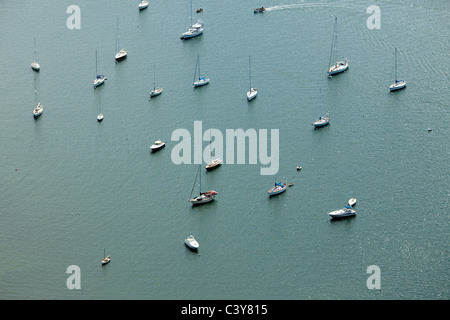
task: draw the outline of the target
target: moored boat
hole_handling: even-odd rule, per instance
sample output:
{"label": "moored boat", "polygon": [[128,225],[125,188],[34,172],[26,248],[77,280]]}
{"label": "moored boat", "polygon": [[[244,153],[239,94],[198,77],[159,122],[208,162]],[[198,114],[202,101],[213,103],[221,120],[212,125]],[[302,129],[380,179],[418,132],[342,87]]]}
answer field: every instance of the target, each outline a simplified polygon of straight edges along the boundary
{"label": "moored boat", "polygon": [[142,1],[138,4],[139,11],[140,10],[142,10],[147,8],[149,3],[147,3],[149,2],[144,0]]}
{"label": "moored boat", "polygon": [[287,183],[283,181],[281,182],[276,182],[273,188],[271,188],[268,192],[269,196],[277,195],[285,191],[287,186]]}
{"label": "moored boat", "polygon": [[191,235],[184,240],[185,245],[191,249],[192,250],[197,251],[199,247],[199,244],[197,240]]}
{"label": "moored boat", "polygon": [[349,198],[348,205],[352,207],[356,204],[356,198],[351,198],[350,200]]}
{"label": "moored boat", "polygon": [[344,208],[330,212],[329,211],[329,216],[334,219],[339,219],[349,217],[356,216],[357,213],[349,206],[345,206]]}
{"label": "moored boat", "polygon": [[33,110],[33,114],[35,118],[39,117],[43,112],[43,105],[40,103],[39,102]]}
{"label": "moored boat", "polygon": [[150,148],[152,152],[158,151],[159,150],[165,147],[165,143],[159,140],[155,141],[154,143]]}
{"label": "moored boat", "polygon": [[103,115],[101,112],[97,117],[98,122],[102,121],[103,119]]}
{"label": "moored boat", "polygon": [[102,264],[102,266],[110,262],[111,261],[111,257],[108,255],[107,257],[105,254],[105,249],[104,251],[104,257],[101,262]]}

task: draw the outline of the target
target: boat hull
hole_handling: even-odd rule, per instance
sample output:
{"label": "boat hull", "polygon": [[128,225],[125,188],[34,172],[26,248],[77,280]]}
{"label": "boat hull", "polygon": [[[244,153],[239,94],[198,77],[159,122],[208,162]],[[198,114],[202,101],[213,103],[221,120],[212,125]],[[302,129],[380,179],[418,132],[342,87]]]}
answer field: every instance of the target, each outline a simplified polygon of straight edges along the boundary
{"label": "boat hull", "polygon": [[340,219],[352,217],[356,216],[357,213],[352,209],[348,208],[346,209],[340,209],[335,211],[329,212],[329,216],[333,219]]}
{"label": "boat hull", "polygon": [[347,70],[348,68],[348,64],[346,61],[345,63],[333,66],[328,70],[328,75],[333,75],[341,73]]}
{"label": "boat hull", "polygon": [[287,185],[286,183],[282,183],[283,187],[279,188],[276,186],[269,190],[268,192],[269,196],[273,196],[283,193],[285,190],[286,192]]}
{"label": "boat hull", "polygon": [[252,88],[248,93],[247,91],[247,100],[250,101],[254,99],[255,98],[256,98],[258,92],[257,89]]}
{"label": "boat hull", "polygon": [[37,62],[33,62],[32,64],[31,62],[31,68],[36,71],[40,71],[40,66]]}
{"label": "boat hull", "polygon": [[152,152],[155,152],[160,150],[164,148],[165,146],[165,144],[156,146],[152,145],[150,148]]}
{"label": "boat hull", "polygon": [[207,79],[196,81],[193,83],[194,87],[200,87],[208,84],[210,80],[208,77]]}
{"label": "boat hull", "polygon": [[193,38],[198,36],[202,34],[203,32],[203,28],[201,28],[194,30],[190,30],[182,34],[182,37],[181,35],[180,39],[185,40]]}
{"label": "boat hull", "polygon": [[215,160],[210,163],[205,167],[207,171],[211,171],[215,169],[221,165],[222,164],[222,160],[221,159],[217,159]]}
{"label": "boat hull", "polygon": [[153,90],[150,93],[150,97],[154,97],[160,95],[162,92],[163,91],[162,88],[157,88]]}
{"label": "boat hull", "polygon": [[121,53],[123,52],[119,52],[119,53],[115,55],[115,58],[116,62],[122,61],[123,60],[127,58],[127,52]]}
{"label": "boat hull", "polygon": [[205,204],[210,202],[214,200],[214,196],[201,196],[203,195],[199,196],[189,200],[192,204],[194,206]]}
{"label": "boat hull", "polygon": [[391,92],[394,91],[400,90],[405,88],[406,86],[406,82],[404,81],[400,81],[402,82],[398,82],[391,85],[389,89],[390,89]]}

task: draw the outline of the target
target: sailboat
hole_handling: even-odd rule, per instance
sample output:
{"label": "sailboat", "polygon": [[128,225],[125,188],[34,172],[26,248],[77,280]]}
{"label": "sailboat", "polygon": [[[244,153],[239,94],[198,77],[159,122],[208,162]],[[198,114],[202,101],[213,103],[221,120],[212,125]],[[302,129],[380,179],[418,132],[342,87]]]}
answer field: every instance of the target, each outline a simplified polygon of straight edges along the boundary
{"label": "sailboat", "polygon": [[[103,113],[99,112],[101,113],[97,116],[97,121],[100,122],[102,121],[104,116],[103,117]],[[99,99],[99,108],[101,112],[100,96]]]}
{"label": "sailboat", "polygon": [[119,36],[118,32],[119,26],[119,20],[117,17],[117,22],[116,39],[116,51],[118,51],[118,53],[116,53],[115,58],[116,62],[118,62],[125,59],[127,56],[127,50],[122,48],[119,52]]}
{"label": "sailboat", "polygon": [[36,71],[40,71],[40,66],[36,61],[36,39],[34,38],[35,53],[35,57],[34,60],[31,64],[31,68]]}
{"label": "sailboat", "polygon": [[[206,169],[207,171],[211,171],[218,167],[222,164],[222,159],[218,158],[216,158],[206,165]],[[212,160],[211,138],[211,129],[210,132],[210,157]]]}
{"label": "sailboat", "polygon": [[108,256],[105,255],[105,248],[104,250],[104,258],[102,260],[102,266],[110,262],[111,258],[108,254]]}
{"label": "sailboat", "polygon": [[151,92],[150,90],[150,97],[152,97],[160,95],[162,92],[162,88],[156,88],[156,79],[155,64],[154,66],[154,88]]}
{"label": "sailboat", "polygon": [[39,102],[38,104],[37,99],[36,81],[36,76],[34,77],[35,83],[35,100],[37,104],[33,110],[33,114],[35,118],[39,117],[43,112],[43,105]]}
{"label": "sailboat", "polygon": [[[209,83],[210,79],[205,77],[201,77],[200,70],[200,65],[199,56],[198,54],[196,65],[193,82],[194,87],[199,87],[205,85]],[[196,78],[197,72],[198,69],[198,79]]]}
{"label": "sailboat", "polygon": [[[217,192],[213,190],[205,192],[201,192],[201,171],[200,169],[201,165],[199,165],[199,166],[192,190],[191,190],[190,200],[189,200],[192,204],[193,206],[207,203],[213,201],[215,197],[218,193]],[[194,189],[197,178],[199,174],[200,171],[199,185],[200,189],[199,195],[193,198],[191,198],[192,197],[192,193]]]}
{"label": "sailboat", "polygon": [[[319,117],[320,118],[313,123],[314,128],[318,128],[323,127],[329,124],[330,118],[328,113],[323,116]],[[322,106],[322,93],[320,88],[320,108],[322,112],[323,107]]]}
{"label": "sailboat", "polygon": [[142,0],[144,1],[140,1],[140,3],[138,5],[139,10],[142,10],[147,8],[149,3],[147,2],[149,1]]}
{"label": "sailboat", "polygon": [[402,89],[406,87],[406,82],[403,80],[397,80],[397,48],[395,48],[394,61],[394,78],[395,82],[389,86],[391,92],[394,91]]}
{"label": "sailboat", "polygon": [[196,24],[192,24],[192,0],[191,1],[191,5],[190,22],[191,27],[187,30],[189,31],[184,32],[180,38],[181,39],[183,40],[188,39],[201,35],[203,32],[203,24],[199,19]]}
{"label": "sailboat", "polygon": [[328,73],[329,77],[333,76],[332,75],[340,73],[346,71],[348,68],[349,62],[345,59],[340,60],[338,59],[337,50],[337,17],[335,17],[334,33],[333,34],[331,50],[330,57]]}
{"label": "sailboat", "polygon": [[256,97],[258,92],[257,89],[252,87],[251,74],[251,60],[249,55],[249,91],[247,93],[247,100],[250,101]]}
{"label": "sailboat", "polygon": [[94,88],[98,87],[98,86],[102,85],[107,78],[103,75],[98,75],[97,66],[97,50],[95,51],[96,63],[96,78],[93,82]]}
{"label": "sailboat", "polygon": [[268,192],[269,196],[272,196],[277,195],[285,191],[286,191],[287,183],[286,181],[275,182],[274,188],[273,186]]}

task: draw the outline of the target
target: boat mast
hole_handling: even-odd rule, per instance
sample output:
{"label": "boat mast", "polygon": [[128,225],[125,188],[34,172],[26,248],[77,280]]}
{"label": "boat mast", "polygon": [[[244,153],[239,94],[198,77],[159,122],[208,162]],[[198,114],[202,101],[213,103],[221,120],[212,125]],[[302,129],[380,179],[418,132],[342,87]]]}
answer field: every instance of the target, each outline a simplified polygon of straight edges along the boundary
{"label": "boat mast", "polygon": [[250,54],[249,57],[249,85],[250,87],[249,91],[251,92],[252,87],[251,76],[251,63]]}
{"label": "boat mast", "polygon": [[198,55],[196,62],[195,70],[194,74],[194,78],[193,80],[195,83],[196,77],[198,66],[199,61],[199,57]]}
{"label": "boat mast", "polygon": [[155,68],[155,63],[154,65],[154,91],[156,88],[156,74],[155,71],[156,73]]}
{"label": "boat mast", "polygon": [[189,201],[192,197],[192,194],[194,189],[198,174],[199,174],[201,164],[200,166],[199,164],[199,168],[198,168],[196,176],[194,182],[193,186],[191,190],[191,195],[190,193]]}
{"label": "boat mast", "polygon": [[336,50],[337,44],[337,17],[335,17],[335,22],[333,35],[332,40],[332,44],[331,48],[329,65],[331,68],[332,63],[334,57],[335,61],[337,58],[337,48]]}
{"label": "boat mast", "polygon": [[95,52],[96,66],[96,72],[95,76],[96,78],[98,74],[97,67],[97,49]]}
{"label": "boat mast", "polygon": [[200,69],[199,54],[198,55],[198,71],[199,75],[198,76],[200,81],[201,76]]}
{"label": "boat mast", "polygon": [[397,81],[397,48],[395,48],[394,59],[394,83],[398,82]]}
{"label": "boat mast", "polygon": [[119,27],[119,20],[117,17],[116,33],[116,52],[120,51],[119,50],[119,37],[118,33]]}

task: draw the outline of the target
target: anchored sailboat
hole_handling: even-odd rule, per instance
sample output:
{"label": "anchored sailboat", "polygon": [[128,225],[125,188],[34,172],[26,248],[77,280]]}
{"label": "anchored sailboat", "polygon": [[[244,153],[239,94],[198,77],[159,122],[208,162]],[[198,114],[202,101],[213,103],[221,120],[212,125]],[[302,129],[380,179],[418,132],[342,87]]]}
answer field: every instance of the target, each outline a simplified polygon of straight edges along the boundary
{"label": "anchored sailboat", "polygon": [[98,86],[102,85],[107,78],[103,75],[98,75],[97,66],[97,50],[95,51],[96,65],[96,78],[93,82],[94,88],[98,87]]}
{"label": "anchored sailboat", "polygon": [[390,92],[402,89],[406,87],[406,82],[403,80],[397,80],[397,48],[395,48],[394,59],[394,83],[390,85]]}
{"label": "anchored sailboat", "polygon": [[40,66],[36,61],[36,40],[34,37],[34,42],[35,52],[34,50],[35,55],[34,60],[31,64],[31,68],[36,71],[40,71]]}
{"label": "anchored sailboat", "polygon": [[191,1],[191,5],[190,22],[191,27],[187,30],[189,31],[184,32],[180,38],[181,39],[183,40],[188,39],[201,35],[203,32],[203,24],[199,19],[196,24],[192,24],[192,0]]}
{"label": "anchored sailboat", "polygon": [[251,75],[251,59],[249,54],[249,90],[247,93],[247,100],[250,101],[256,97],[258,92],[257,88],[253,88],[252,84]]}
{"label": "anchored sailboat", "polygon": [[36,105],[34,109],[33,110],[33,114],[35,118],[39,117],[43,112],[43,105],[39,102],[38,104],[37,100],[37,96],[36,81],[36,76],[34,77],[35,85],[35,97]]}
{"label": "anchored sailboat", "polygon": [[116,39],[116,52],[115,58],[116,62],[118,62],[124,60],[127,56],[127,50],[123,48],[119,50],[119,32],[118,34],[119,26],[119,20],[117,17]]}
{"label": "anchored sailboat", "polygon": [[[323,116],[319,117],[319,119],[313,123],[314,128],[318,128],[323,127],[329,124],[330,118],[328,113],[327,113]],[[322,92],[320,88],[320,111],[322,112],[323,107],[322,104]]]}
{"label": "anchored sailboat", "polygon": [[330,57],[328,73],[329,77],[333,76],[332,75],[340,73],[346,71],[348,68],[349,62],[345,59],[343,59],[339,60],[337,50],[337,36],[338,32],[337,25],[337,17],[335,17],[335,22],[333,35],[332,42]]}
{"label": "anchored sailboat", "polygon": [[[200,68],[200,63],[199,56],[198,54],[196,65],[193,82],[194,87],[199,87],[205,85],[209,83],[210,79],[205,77],[201,77]],[[197,72],[198,69],[198,79],[196,78]]]}
{"label": "anchored sailboat", "polygon": [[163,89],[161,88],[157,88],[156,85],[156,79],[155,64],[154,66],[154,88],[151,92],[150,90],[150,97],[152,97],[157,96],[161,94]]}
{"label": "anchored sailboat", "polygon": [[[203,170],[200,170],[201,165],[200,164],[198,169],[196,177],[194,181],[194,184],[191,191],[190,200],[189,200],[192,204],[193,206],[207,203],[214,200],[215,196],[215,195],[219,194],[217,192],[213,190],[205,192],[201,192],[201,171]],[[200,188],[199,196],[197,196],[193,198],[191,198],[199,173],[200,173],[199,184],[199,190]]]}

